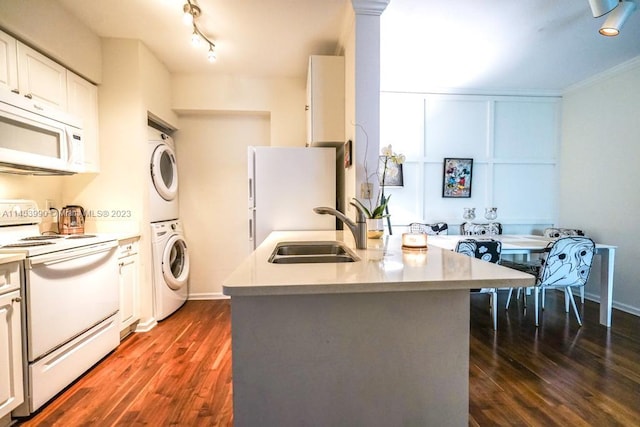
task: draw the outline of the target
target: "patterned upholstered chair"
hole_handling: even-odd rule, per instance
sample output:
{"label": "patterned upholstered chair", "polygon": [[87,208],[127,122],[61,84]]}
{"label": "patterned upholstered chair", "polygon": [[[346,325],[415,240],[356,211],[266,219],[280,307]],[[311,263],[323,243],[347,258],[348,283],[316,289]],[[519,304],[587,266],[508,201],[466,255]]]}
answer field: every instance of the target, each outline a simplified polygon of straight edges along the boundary
{"label": "patterned upholstered chair", "polygon": [[497,235],[502,234],[502,227],[501,223],[497,222],[485,223],[477,223],[465,222],[460,225],[460,235],[484,236]]}
{"label": "patterned upholstered chair", "polygon": [[[555,239],[562,237],[575,236],[585,236],[584,232],[580,229],[566,228],[547,228],[543,231],[543,235],[548,238]],[[584,287],[580,287],[580,295],[581,303],[584,304]],[[543,292],[543,304],[544,302],[544,290]]]}
{"label": "patterned upholstered chair", "polygon": [[[535,325],[539,326],[539,292],[548,288],[556,289],[563,288],[565,295],[565,311],[569,312],[569,303],[571,303],[579,325],[583,325],[577,309],[571,288],[576,286],[583,287],[587,282],[590,272],[595,251],[595,244],[590,238],[582,236],[574,236],[570,237],[561,237],[554,241],[549,243],[538,265],[502,262],[503,265],[536,275],[536,283],[534,287],[535,317]],[[510,299],[513,289],[510,289],[508,299]],[[544,292],[542,306],[544,310]]]}
{"label": "patterned upholstered chair", "polygon": [[441,222],[430,224],[426,224],[414,222],[414,223],[409,224],[410,232],[413,233],[423,233],[429,235],[444,235],[448,234],[448,223]]}
{"label": "patterned upholstered chair", "polygon": [[[501,251],[502,245],[500,241],[492,240],[461,239],[456,246],[455,251],[462,254],[489,262],[494,263],[499,263],[501,258]],[[493,318],[493,328],[497,331],[497,288],[483,288],[479,289],[472,289],[471,293],[490,293],[490,308]]]}
{"label": "patterned upholstered chair", "polygon": [[543,231],[543,235],[548,238],[556,238],[572,236],[583,236],[585,235],[583,231],[579,229],[565,228],[547,228]]}

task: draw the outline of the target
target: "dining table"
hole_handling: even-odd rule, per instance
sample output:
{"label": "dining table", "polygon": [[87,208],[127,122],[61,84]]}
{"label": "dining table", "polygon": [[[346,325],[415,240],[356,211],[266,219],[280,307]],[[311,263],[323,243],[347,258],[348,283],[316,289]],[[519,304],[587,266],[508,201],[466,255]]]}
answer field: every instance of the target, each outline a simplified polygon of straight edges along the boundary
{"label": "dining table", "polygon": [[[428,236],[428,244],[447,249],[454,250],[459,240],[467,238],[474,238],[479,240],[486,239],[494,239],[502,242],[502,255],[520,255],[529,256],[532,254],[543,253],[548,244],[552,242],[554,239],[539,235],[524,235],[501,234],[497,235],[483,235],[479,236],[459,235],[432,235]],[[601,265],[599,281],[600,285],[600,307],[599,320],[601,324],[607,327],[611,327],[615,253],[617,246],[599,243],[595,243],[595,250],[597,255],[601,256]]]}

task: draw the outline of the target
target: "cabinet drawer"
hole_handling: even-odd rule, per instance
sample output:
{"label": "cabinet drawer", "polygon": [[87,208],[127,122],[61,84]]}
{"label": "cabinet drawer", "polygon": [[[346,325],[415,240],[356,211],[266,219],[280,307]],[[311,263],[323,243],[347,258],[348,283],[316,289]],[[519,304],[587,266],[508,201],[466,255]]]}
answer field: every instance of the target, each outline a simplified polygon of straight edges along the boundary
{"label": "cabinet drawer", "polygon": [[0,294],[11,291],[20,289],[21,282],[20,281],[20,267],[21,263],[17,262],[11,262],[13,263],[0,264]]}

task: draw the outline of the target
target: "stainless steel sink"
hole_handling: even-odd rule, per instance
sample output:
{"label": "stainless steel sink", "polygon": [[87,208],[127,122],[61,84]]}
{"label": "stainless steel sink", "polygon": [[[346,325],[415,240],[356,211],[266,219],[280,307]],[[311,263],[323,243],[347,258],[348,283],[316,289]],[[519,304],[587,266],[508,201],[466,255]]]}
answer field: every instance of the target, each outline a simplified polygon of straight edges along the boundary
{"label": "stainless steel sink", "polygon": [[281,242],[277,244],[268,261],[271,263],[282,264],[313,263],[331,263],[354,262],[359,260],[356,254],[342,243],[335,241],[298,241],[296,242]]}

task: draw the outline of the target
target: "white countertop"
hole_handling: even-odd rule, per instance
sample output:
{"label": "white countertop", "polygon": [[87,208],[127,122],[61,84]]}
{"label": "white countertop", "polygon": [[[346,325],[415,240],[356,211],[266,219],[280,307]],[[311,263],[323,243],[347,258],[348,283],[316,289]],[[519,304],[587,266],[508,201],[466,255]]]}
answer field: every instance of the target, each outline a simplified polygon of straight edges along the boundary
{"label": "white countertop", "polygon": [[[534,276],[525,273],[479,260],[431,245],[427,250],[403,250],[401,246],[401,234],[368,240],[368,248],[364,250],[356,249],[351,233],[347,231],[282,231],[273,233],[223,282],[223,294],[233,296],[286,295],[311,294],[416,291],[451,290],[491,287],[524,287],[534,285]],[[304,264],[272,264],[267,261],[278,241],[342,241],[360,257],[360,261],[345,263]]]}
{"label": "white countertop", "polygon": [[9,253],[5,254],[0,254],[0,264],[4,264],[13,262],[17,261],[21,261],[25,259],[25,254],[21,253]]}

